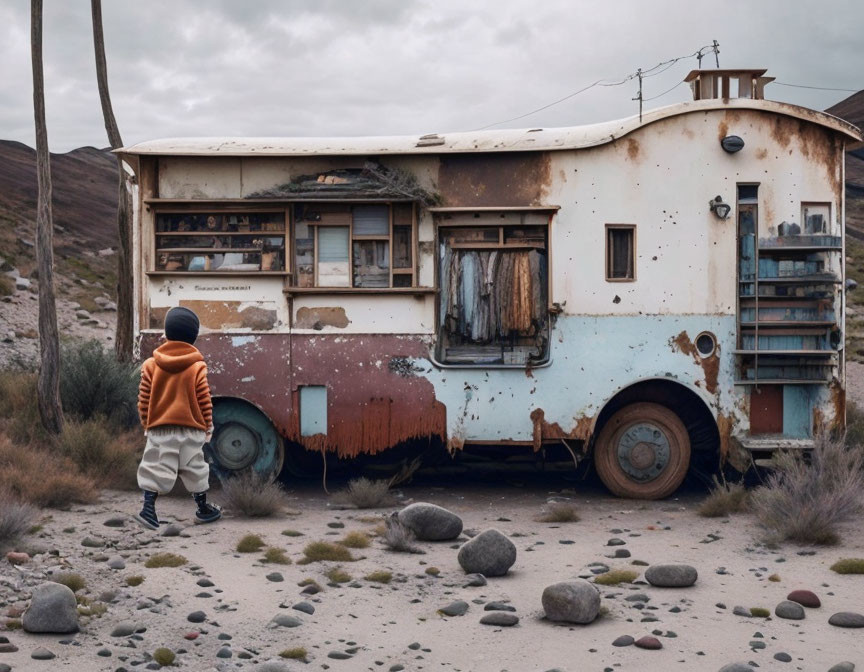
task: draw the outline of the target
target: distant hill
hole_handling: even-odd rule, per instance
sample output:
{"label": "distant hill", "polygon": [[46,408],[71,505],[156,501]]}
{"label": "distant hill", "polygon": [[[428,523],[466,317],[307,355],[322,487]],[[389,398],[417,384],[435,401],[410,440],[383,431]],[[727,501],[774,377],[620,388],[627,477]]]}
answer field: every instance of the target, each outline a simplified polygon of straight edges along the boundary
{"label": "distant hill", "polygon": [[[846,226],[848,235],[864,241],[864,143],[856,143],[848,147],[846,158]],[[850,123],[864,130],[864,91],[859,91],[825,110],[825,111]]]}
{"label": "distant hill", "polygon": [[[117,246],[118,236],[116,231],[117,169],[116,161],[109,151],[84,146],[64,154],[51,154],[53,198],[53,217],[55,225],[62,227],[72,240],[67,241],[95,250]],[[15,226],[32,228],[35,221],[37,186],[35,162],[35,150],[19,142],[0,140],[0,218],[12,222]]]}

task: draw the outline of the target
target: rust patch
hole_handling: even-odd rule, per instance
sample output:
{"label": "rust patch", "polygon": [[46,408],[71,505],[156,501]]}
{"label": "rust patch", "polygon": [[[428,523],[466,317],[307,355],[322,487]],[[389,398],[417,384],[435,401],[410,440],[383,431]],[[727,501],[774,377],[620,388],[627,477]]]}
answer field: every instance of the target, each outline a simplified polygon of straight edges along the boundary
{"label": "rust patch", "polygon": [[670,345],[674,351],[676,350],[693,358],[694,362],[701,366],[704,373],[705,389],[711,394],[717,393],[719,368],[719,343],[715,347],[715,351],[708,357],[701,357],[695,345],[691,340],[686,331],[681,331],[677,337],[670,339]]}
{"label": "rust patch", "polygon": [[569,432],[562,429],[558,423],[550,423],[545,420],[545,413],[542,409],[538,408],[531,411],[530,418],[533,424],[533,448],[535,452],[539,451],[545,439],[570,439],[586,441],[591,437],[595,417],[582,416],[575,419],[575,424]]}
{"label": "rust patch", "polygon": [[835,427],[842,430],[846,430],[846,391],[838,382],[834,382],[830,387],[831,403],[834,408],[834,414],[835,418],[834,423]]}
{"label": "rust patch", "polygon": [[768,150],[765,148],[758,148],[755,153],[755,157],[759,160],[763,160],[767,158],[768,154]]}
{"label": "rust patch", "polygon": [[277,321],[277,312],[255,306],[248,306],[241,310],[242,301],[231,301],[180,300],[179,305],[193,310],[198,316],[202,326],[210,329],[247,328],[257,331],[264,331],[273,329]]}
{"label": "rust patch", "polygon": [[725,119],[724,119],[719,122],[718,127],[718,139],[721,140],[727,136],[728,134],[729,125]]}
{"label": "rust patch", "polygon": [[627,153],[630,160],[635,162],[638,158],[640,151],[640,146],[638,141],[633,138],[627,138]]}
{"label": "rust patch", "polygon": [[449,154],[441,157],[438,178],[439,191],[447,205],[453,207],[512,206],[541,205],[551,182],[551,161],[548,153],[505,152],[484,154]]}
{"label": "rust patch", "polygon": [[719,412],[716,419],[720,440],[720,455],[721,463],[725,463],[730,455],[730,439],[734,423],[732,419]]}
{"label": "rust patch", "polygon": [[340,307],[302,307],[298,309],[294,327],[301,329],[321,329],[324,327],[346,328],[350,322],[347,317],[344,308]]}
{"label": "rust patch", "polygon": [[169,309],[168,307],[151,307],[149,313],[149,329],[160,329],[164,328],[165,317]]}

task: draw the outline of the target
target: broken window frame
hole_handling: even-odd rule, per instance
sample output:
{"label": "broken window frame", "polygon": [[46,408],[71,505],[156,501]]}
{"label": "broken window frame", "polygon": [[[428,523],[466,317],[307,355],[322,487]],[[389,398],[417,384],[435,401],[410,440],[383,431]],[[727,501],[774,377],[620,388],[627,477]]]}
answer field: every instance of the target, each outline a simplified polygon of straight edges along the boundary
{"label": "broken window frame", "polygon": [[[800,227],[802,235],[830,235],[833,230],[831,218],[832,206],[832,202],[801,201],[801,222]],[[814,209],[825,210],[823,225],[823,230],[818,232],[810,231],[808,226],[807,219],[807,215],[821,214],[817,212],[809,212]]]}
{"label": "broken window frame", "polygon": [[[435,267],[437,292],[436,309],[436,344],[432,358],[436,365],[444,368],[521,369],[548,366],[551,361],[551,318],[550,309],[551,303],[552,275],[551,245],[552,225],[557,208],[480,208],[476,211],[470,208],[435,209]],[[445,328],[441,321],[442,284],[440,251],[444,240],[443,232],[449,229],[498,228],[497,242],[487,241],[477,241],[458,243],[450,249],[469,249],[479,251],[541,249],[547,254],[543,288],[546,304],[542,309],[546,321],[540,336],[545,338],[543,357],[518,363],[479,361],[485,359],[482,354],[472,361],[448,359],[444,351],[445,336],[443,332]],[[544,245],[530,243],[506,243],[505,229],[516,229],[522,227],[538,227],[544,230]],[[522,222],[496,222],[493,218],[503,218],[513,215],[521,217]],[[526,222],[525,218],[540,214],[545,218],[545,222]],[[470,215],[478,221],[452,220],[453,215]]]}
{"label": "broken window frame", "polygon": [[[605,252],[605,280],[608,282],[635,282],[637,279],[637,224],[607,224],[605,226],[604,236]],[[628,231],[631,233],[630,244],[630,275],[622,277],[613,277],[613,231]]]}
{"label": "broken window frame", "polygon": [[[296,201],[292,205],[292,254],[297,272],[292,275],[292,287],[287,291],[299,293],[306,291],[337,291],[341,293],[388,292],[418,288],[418,256],[417,252],[418,224],[417,210],[414,202],[409,200],[369,201],[358,200],[348,201]],[[320,227],[348,227],[347,285],[322,285],[319,276],[319,246],[318,238]],[[383,287],[371,287],[355,286],[356,272],[354,265],[354,245],[370,241],[375,242],[387,241],[388,249],[388,285]],[[357,234],[354,229],[354,208],[365,206],[382,206],[388,208],[388,230],[386,234]],[[297,227],[301,222],[313,229],[312,285],[300,286],[300,265],[296,258],[298,248],[296,235]],[[408,267],[394,268],[395,244],[395,228],[410,227]],[[325,213],[340,214],[334,207],[347,209],[345,221],[330,223],[304,219],[318,207]],[[400,207],[410,211],[408,220],[397,222],[396,209]],[[407,284],[396,285],[395,277],[408,278]]]}
{"label": "broken window frame", "polygon": [[[288,206],[249,205],[243,206],[211,203],[182,205],[176,204],[170,207],[154,208],[153,234],[150,238],[150,252],[149,275],[264,275],[287,276],[291,273],[291,250],[289,244],[290,215]],[[228,217],[235,216],[239,219],[247,215],[282,214],[281,229],[267,230],[203,231],[159,231],[160,218],[166,216]],[[171,237],[190,238],[265,238],[282,238],[282,245],[275,248],[283,253],[283,269],[261,270],[267,248],[265,242],[258,246],[239,248],[192,246],[185,248],[157,246],[162,239]],[[209,268],[213,256],[234,254],[259,255],[258,269],[250,268],[222,270],[218,268]],[[204,268],[160,268],[160,255],[173,255],[185,257],[192,255],[204,257]],[[238,226],[244,225],[239,221]]]}

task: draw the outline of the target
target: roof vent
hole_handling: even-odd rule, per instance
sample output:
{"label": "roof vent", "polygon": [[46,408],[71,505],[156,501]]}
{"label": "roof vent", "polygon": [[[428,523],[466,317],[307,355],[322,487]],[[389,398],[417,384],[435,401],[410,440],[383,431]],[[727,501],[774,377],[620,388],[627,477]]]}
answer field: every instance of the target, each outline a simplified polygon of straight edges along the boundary
{"label": "roof vent", "polygon": [[[694,100],[742,98],[755,99],[764,99],[764,86],[774,80],[774,77],[765,77],[765,69],[717,69],[713,70],[692,70],[683,81],[690,82]],[[733,85],[737,80],[737,95],[733,95]]]}
{"label": "roof vent", "polygon": [[424,147],[444,145],[445,143],[445,138],[437,134],[428,134],[420,137],[415,147]]}

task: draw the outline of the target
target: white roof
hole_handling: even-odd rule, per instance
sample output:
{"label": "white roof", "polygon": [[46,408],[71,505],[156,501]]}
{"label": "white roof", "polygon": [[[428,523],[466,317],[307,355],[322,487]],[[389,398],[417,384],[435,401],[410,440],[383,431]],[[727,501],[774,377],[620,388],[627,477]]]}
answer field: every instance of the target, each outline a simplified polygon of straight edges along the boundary
{"label": "white roof", "polygon": [[802,119],[828,128],[858,141],[862,140],[861,131],[847,122],[826,113],[775,101],[735,98],[724,101],[718,99],[684,102],[644,112],[641,123],[638,116],[596,124],[571,127],[489,130],[416,136],[316,137],[208,137],[172,138],[148,141],[114,150],[118,153],[130,155],[216,156],[258,156],[426,154],[517,151],[542,151],[587,148],[611,142],[641,127],[666,118],[691,113],[722,109],[753,109]]}

